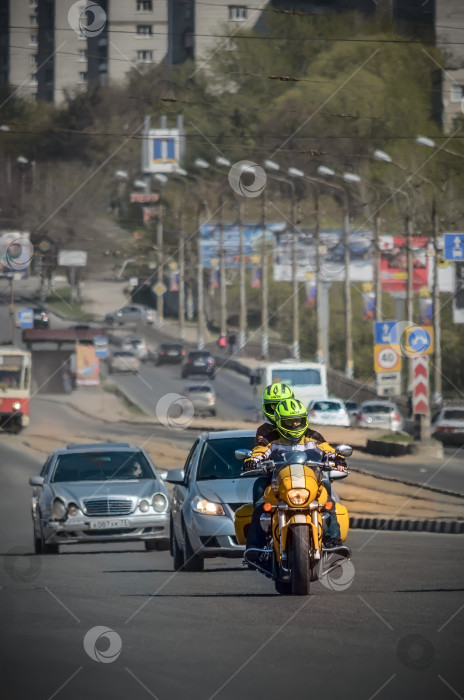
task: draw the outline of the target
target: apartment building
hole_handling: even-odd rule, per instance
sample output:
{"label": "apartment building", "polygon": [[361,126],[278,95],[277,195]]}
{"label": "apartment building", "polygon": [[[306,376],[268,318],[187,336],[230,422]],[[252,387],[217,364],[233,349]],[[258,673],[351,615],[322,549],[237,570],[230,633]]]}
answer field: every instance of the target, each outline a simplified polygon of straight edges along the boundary
{"label": "apartment building", "polygon": [[37,0],[10,0],[8,18],[9,33],[8,40],[8,81],[21,95],[34,96],[37,92],[38,42],[38,5]]}

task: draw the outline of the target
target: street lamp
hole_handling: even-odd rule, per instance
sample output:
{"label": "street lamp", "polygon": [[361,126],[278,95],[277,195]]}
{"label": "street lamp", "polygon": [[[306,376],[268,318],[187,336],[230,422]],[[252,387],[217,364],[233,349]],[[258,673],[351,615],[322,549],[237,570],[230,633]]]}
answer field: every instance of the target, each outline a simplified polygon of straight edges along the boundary
{"label": "street lamp", "polygon": [[[352,328],[352,305],[350,275],[350,255],[349,238],[350,220],[348,191],[343,185],[338,189],[342,190],[344,203],[343,216],[344,261],[344,284],[345,318],[346,348],[345,373],[345,377],[353,378],[353,351]],[[317,170],[319,174],[332,177],[336,176],[336,172],[325,166],[319,166]]]}
{"label": "street lamp", "polygon": [[[295,188],[293,182],[285,177],[273,175],[271,179],[288,184],[291,191],[291,205],[290,220],[292,236],[292,320],[293,330],[292,335],[293,339],[292,344],[292,357],[297,360],[300,360],[299,328],[299,310],[297,268],[297,234],[295,222]],[[275,172],[280,171],[280,166],[275,161],[265,160],[264,163],[265,168]],[[302,176],[305,174],[293,168],[294,171],[302,174],[297,176]],[[263,340],[263,348],[264,346],[264,338]]]}

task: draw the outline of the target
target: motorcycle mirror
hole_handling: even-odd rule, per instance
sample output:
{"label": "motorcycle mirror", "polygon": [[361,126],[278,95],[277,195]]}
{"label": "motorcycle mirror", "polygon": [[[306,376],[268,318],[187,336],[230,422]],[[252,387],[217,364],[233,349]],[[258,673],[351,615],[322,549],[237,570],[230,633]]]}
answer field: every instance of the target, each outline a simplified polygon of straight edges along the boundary
{"label": "motorcycle mirror", "polygon": [[238,449],[236,450],[235,451],[235,456],[237,460],[244,460],[249,457],[251,457],[251,451],[246,449]]}
{"label": "motorcycle mirror", "polygon": [[335,451],[336,453],[341,455],[344,457],[349,457],[352,455],[353,449],[351,446],[345,444],[341,444],[336,446],[335,447]]}
{"label": "motorcycle mirror", "polygon": [[328,476],[329,480],[333,480],[346,478],[348,476],[348,472],[344,471],[334,470],[330,470],[328,474]]}

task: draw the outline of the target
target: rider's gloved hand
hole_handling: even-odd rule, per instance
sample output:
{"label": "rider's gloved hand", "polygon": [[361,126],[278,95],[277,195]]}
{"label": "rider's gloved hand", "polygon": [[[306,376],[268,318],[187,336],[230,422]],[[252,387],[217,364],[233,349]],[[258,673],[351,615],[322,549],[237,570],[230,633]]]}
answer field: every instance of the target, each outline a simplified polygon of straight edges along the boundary
{"label": "rider's gloved hand", "polygon": [[263,457],[261,456],[256,456],[254,457],[250,457],[244,460],[244,471],[249,471],[254,469],[258,467],[261,462],[263,461]]}
{"label": "rider's gloved hand", "polygon": [[335,465],[338,471],[347,471],[347,465],[346,461],[344,457],[336,454],[335,457]]}

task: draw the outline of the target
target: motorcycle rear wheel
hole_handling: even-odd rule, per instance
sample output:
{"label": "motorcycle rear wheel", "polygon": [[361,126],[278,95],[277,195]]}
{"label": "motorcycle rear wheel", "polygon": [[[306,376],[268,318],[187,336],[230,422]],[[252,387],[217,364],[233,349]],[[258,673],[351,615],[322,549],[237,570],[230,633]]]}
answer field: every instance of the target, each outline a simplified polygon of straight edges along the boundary
{"label": "motorcycle rear wheel", "polygon": [[292,527],[289,557],[292,592],[293,595],[308,595],[310,592],[310,581],[311,577],[310,564],[310,534],[308,525],[298,525]]}

